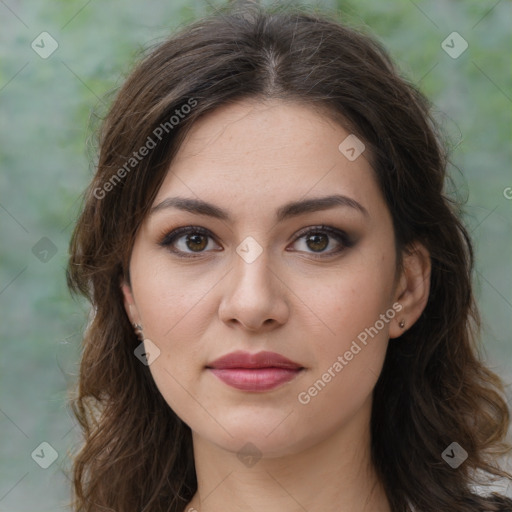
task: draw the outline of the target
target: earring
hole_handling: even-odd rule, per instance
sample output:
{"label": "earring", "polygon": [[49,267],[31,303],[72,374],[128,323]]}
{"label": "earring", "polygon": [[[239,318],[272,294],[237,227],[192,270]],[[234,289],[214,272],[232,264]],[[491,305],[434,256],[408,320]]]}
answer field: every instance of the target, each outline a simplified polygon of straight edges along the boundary
{"label": "earring", "polygon": [[405,321],[403,320],[402,319],[399,323],[399,327],[402,328],[406,327],[405,326]]}
{"label": "earring", "polygon": [[142,332],[143,328],[142,325],[134,323],[132,325],[135,331],[137,338],[141,338],[143,337],[143,333]]}

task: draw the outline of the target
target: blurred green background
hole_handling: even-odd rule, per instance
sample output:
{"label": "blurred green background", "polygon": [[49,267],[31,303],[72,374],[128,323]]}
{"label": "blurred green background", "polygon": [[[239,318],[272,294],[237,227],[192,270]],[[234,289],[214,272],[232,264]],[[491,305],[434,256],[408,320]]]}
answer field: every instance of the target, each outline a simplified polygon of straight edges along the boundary
{"label": "blurred green background", "polygon": [[[65,473],[71,464],[66,454],[80,438],[66,404],[67,390],[76,375],[82,329],[86,321],[87,305],[70,299],[65,282],[68,241],[85,186],[93,174],[95,155],[93,130],[141,50],[166,38],[175,28],[213,10],[224,2],[211,0],[133,1],[30,1],[0,0],[0,334],[2,355],[0,365],[0,512],[64,510],[71,489]],[[454,166],[451,170],[458,196],[467,198],[465,220],[471,231],[477,251],[475,286],[484,322],[484,344],[487,361],[508,383],[512,383],[512,269],[512,187],[510,134],[512,95],[510,65],[512,6],[508,0],[422,1],[395,0],[387,2],[327,0],[307,3],[340,12],[347,23],[373,33],[387,47],[407,78],[419,85],[435,105],[436,116],[449,138]],[[46,55],[55,43],[41,32],[48,32],[58,45],[56,52]],[[39,467],[52,461],[52,454],[59,457],[46,469]],[[465,45],[469,48],[454,58]]]}

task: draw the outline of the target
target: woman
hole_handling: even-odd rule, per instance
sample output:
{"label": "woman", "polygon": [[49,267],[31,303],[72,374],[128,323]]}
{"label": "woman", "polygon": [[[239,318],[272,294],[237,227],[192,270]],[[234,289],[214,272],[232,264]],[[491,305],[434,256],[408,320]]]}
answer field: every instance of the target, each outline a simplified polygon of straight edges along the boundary
{"label": "woman", "polygon": [[103,124],[98,167],[72,238],[68,280],[71,289],[89,298],[95,312],[86,332],[74,411],[84,431],[85,443],[74,463],[75,510],[230,512],[235,510],[278,511],[466,512],[512,510],[512,502],[501,495],[478,495],[472,487],[490,477],[511,477],[497,465],[498,456],[510,452],[505,440],[509,417],[501,382],[477,356],[478,315],[471,290],[472,244],[450,199],[443,194],[446,159],[423,95],[400,77],[384,50],[371,39],[332,20],[297,9],[250,9],[227,9],[187,27],[154,50],[128,77]]}

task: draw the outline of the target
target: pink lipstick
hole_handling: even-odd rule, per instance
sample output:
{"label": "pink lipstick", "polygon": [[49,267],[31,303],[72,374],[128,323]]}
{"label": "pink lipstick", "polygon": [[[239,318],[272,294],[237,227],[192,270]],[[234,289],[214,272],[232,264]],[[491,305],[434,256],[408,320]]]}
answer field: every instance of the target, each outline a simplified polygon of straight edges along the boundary
{"label": "pink lipstick", "polygon": [[236,351],[221,357],[205,366],[217,377],[229,386],[246,391],[267,391],[293,379],[304,369],[301,365],[292,361],[277,353],[265,351],[254,354],[241,351]]}

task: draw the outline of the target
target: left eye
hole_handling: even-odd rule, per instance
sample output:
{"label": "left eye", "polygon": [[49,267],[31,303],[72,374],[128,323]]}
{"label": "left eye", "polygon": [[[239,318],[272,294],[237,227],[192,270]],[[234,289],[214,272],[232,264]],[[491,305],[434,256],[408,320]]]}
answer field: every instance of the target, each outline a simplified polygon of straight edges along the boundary
{"label": "left eye", "polygon": [[[351,246],[351,243],[346,233],[332,228],[323,227],[311,229],[299,236],[296,240],[296,242],[303,241],[302,245],[307,249],[309,249],[315,253],[319,253],[323,254],[326,252],[330,255],[341,252],[345,248]],[[338,247],[330,250],[326,251],[332,245],[332,240],[335,241]],[[306,249],[305,252],[309,252]]]}
{"label": "left eye", "polygon": [[[347,234],[343,231],[325,226],[319,226],[304,231],[296,237],[294,243],[301,241],[305,247],[304,251],[299,248],[299,252],[309,252],[307,249],[319,255],[326,253],[329,255],[336,254],[353,245]],[[179,228],[166,235],[160,244],[161,246],[168,247],[170,251],[176,254],[180,257],[195,257],[194,253],[198,255],[205,251],[209,244],[209,239],[214,240],[213,235],[206,229],[199,227],[187,226],[189,227]],[[336,242],[338,247],[330,250],[326,251],[332,244],[332,239]],[[217,251],[222,249],[217,245]]]}

